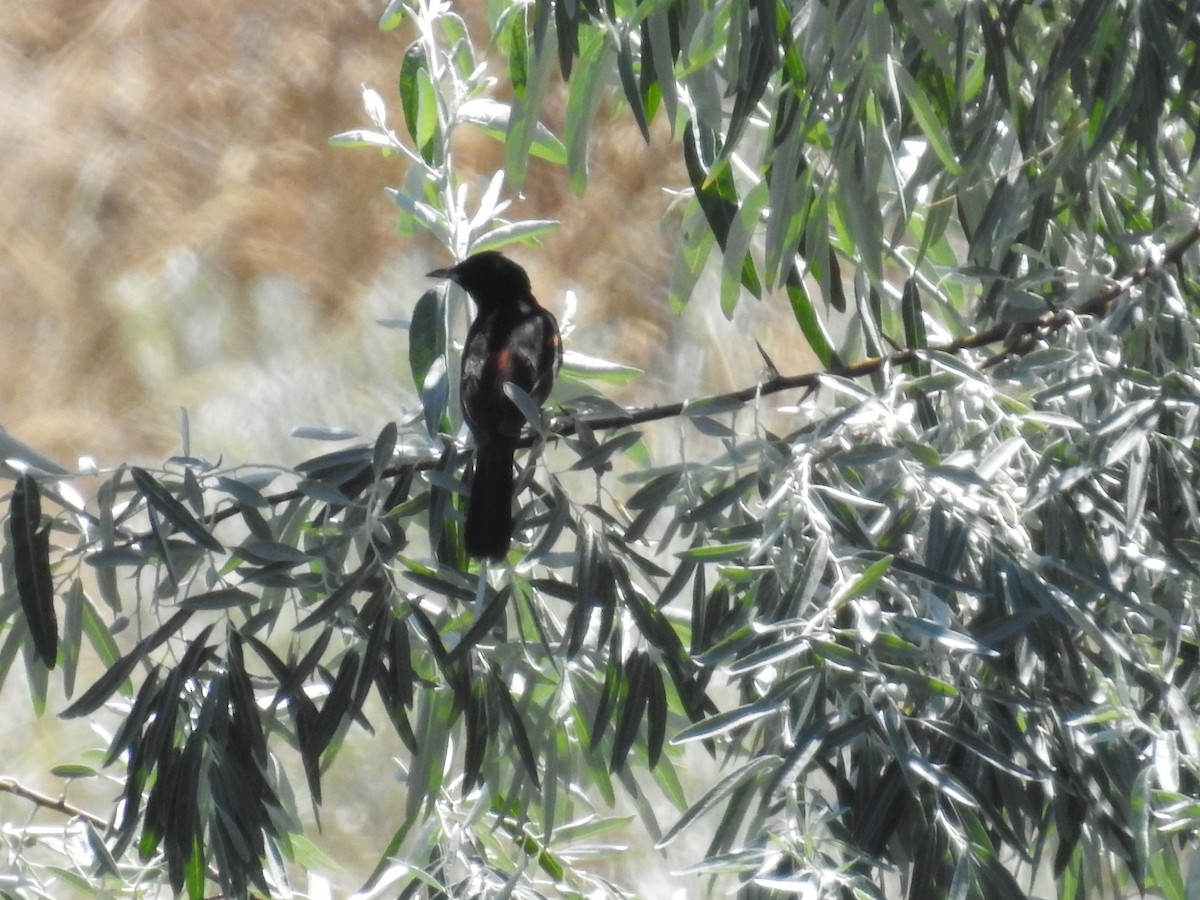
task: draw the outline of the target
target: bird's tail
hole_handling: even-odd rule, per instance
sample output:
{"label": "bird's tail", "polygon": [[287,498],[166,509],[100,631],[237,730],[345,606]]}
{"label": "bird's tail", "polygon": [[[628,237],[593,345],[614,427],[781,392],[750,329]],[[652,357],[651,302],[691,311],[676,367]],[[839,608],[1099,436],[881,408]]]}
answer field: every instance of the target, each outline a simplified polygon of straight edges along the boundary
{"label": "bird's tail", "polygon": [[514,446],[494,440],[477,447],[466,513],[465,543],[468,554],[477,558],[500,559],[507,555],[513,532],[512,505]]}

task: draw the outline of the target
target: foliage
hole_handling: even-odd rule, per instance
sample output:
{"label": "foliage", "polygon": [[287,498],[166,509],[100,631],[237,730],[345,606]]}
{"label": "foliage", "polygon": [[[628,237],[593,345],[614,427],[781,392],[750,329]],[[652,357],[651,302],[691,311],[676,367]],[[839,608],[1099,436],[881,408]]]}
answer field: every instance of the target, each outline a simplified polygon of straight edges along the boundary
{"label": "foliage", "polygon": [[[410,327],[411,363],[424,414],[298,466],[225,469],[185,454],[156,471],[123,467],[106,475],[92,504],[74,501],[60,478],[31,472],[15,480],[5,552],[1,676],[23,652],[35,707],[45,705],[50,660],[71,695],[85,644],[107,670],[63,715],[120,714],[104,763],[124,767],[124,790],[110,833],[89,832],[94,870],[132,883],[158,873],[176,892],[281,893],[304,844],[277,744],[297,747],[312,798],[342,744],[384,716],[405,743],[402,801],[372,889],[447,896],[626,895],[640,885],[613,883],[587,862],[627,801],[659,848],[703,830],[708,850],[690,861],[699,888],[818,896],[1013,897],[1054,886],[1060,897],[1094,896],[1104,886],[1186,896],[1181,847],[1197,832],[1200,544],[1196,174],[1200,68],[1195,13],[1188,3],[932,4],[746,0],[489,3],[491,28],[514,98],[499,102],[464,21],[445,4],[392,2],[383,24],[414,29],[400,69],[401,138],[375,90],[363,95],[372,126],[334,140],[377,147],[408,162],[396,199],[403,232],[431,232],[457,256],[536,238],[554,223],[505,221],[504,178],[518,185],[529,154],[565,165],[577,190],[587,189],[587,134],[613,83],[646,134],[660,120],[681,139],[692,189],[671,297],[686,303],[709,255],[720,256],[722,310],[780,287],[827,372],[794,380],[773,370],[749,391],[629,414],[598,397],[579,397],[536,434],[521,483],[523,543],[502,567],[475,570],[462,551],[453,333],[464,299],[431,290],[417,302]],[[456,178],[451,134],[468,126],[505,140],[508,165],[475,195]],[[713,453],[649,462],[640,430],[670,416],[716,444]],[[561,141],[538,118],[556,69],[568,85]],[[689,752],[718,760],[721,776],[698,789],[680,772]],[[571,470],[596,473],[593,497],[563,486]],[[804,383],[810,391],[775,409],[767,397]]]}

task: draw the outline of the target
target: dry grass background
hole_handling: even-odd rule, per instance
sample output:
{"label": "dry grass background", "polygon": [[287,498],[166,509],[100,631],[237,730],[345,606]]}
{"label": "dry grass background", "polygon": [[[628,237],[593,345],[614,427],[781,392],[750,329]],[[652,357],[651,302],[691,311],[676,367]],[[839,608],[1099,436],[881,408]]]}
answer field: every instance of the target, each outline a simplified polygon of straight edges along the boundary
{"label": "dry grass background", "polygon": [[[402,182],[402,164],[369,151],[330,148],[329,135],[361,125],[360,85],[374,85],[398,112],[394,86],[406,37],[376,30],[381,0],[8,0],[0,30],[0,425],[71,466],[85,454],[105,465],[160,458],[179,449],[178,410],[189,409],[195,454],[232,461],[289,461],[316,450],[287,438],[295,424],[341,425],[371,433],[414,401],[402,332],[377,327],[376,318],[405,317],[427,284],[422,273],[446,259],[439,247],[395,236],[395,215],[381,188]],[[784,302],[742,303],[735,329],[720,317],[714,300],[698,298],[680,321],[666,309],[666,282],[678,229],[662,187],[686,184],[677,146],[663,133],[647,148],[628,116],[597,123],[590,186],[585,198],[571,196],[565,172],[534,162],[518,214],[562,219],[563,228],[536,251],[521,251],[543,302],[557,310],[568,287],[580,293],[578,347],[648,369],[647,376],[616,399],[640,404],[747,384],[761,366],[752,339],[759,338],[785,372],[812,365]],[[324,821],[330,838],[340,832],[362,851],[345,857],[352,886],[387,836],[355,837],[372,822],[391,822],[386,791],[359,789],[362,768],[342,757],[327,796],[340,798]],[[30,729],[16,717],[0,750],[9,774],[35,776],[73,756],[56,729]],[[503,150],[489,139],[463,133],[457,151],[479,173],[499,167]]]}
{"label": "dry grass background", "polygon": [[[403,317],[425,285],[421,275],[430,261],[445,261],[438,247],[397,239],[382,186],[401,182],[400,164],[371,152],[330,148],[329,135],[364,123],[358,93],[363,82],[381,90],[397,110],[394,85],[406,36],[377,31],[378,0],[343,3],[296,0],[10,0],[0,24],[0,198],[0,425],[71,464],[84,453],[106,464],[176,451],[178,408],[189,407],[198,443],[212,457],[252,458],[278,448],[296,423],[378,427],[410,396],[401,335],[374,326],[378,317]],[[755,368],[751,340],[731,341],[707,302],[681,329],[664,306],[676,222],[663,217],[668,203],[661,186],[685,184],[676,146],[664,134],[647,148],[626,115],[597,126],[590,189],[584,199],[571,196],[564,171],[534,162],[519,212],[562,219],[563,227],[540,251],[517,253],[531,268],[541,299],[554,307],[565,287],[581,294],[581,343],[652,371],[631,396],[639,402],[744,380]],[[487,138],[463,134],[457,152],[483,173],[501,163],[501,148]],[[784,361],[800,343],[795,329],[756,328]]]}

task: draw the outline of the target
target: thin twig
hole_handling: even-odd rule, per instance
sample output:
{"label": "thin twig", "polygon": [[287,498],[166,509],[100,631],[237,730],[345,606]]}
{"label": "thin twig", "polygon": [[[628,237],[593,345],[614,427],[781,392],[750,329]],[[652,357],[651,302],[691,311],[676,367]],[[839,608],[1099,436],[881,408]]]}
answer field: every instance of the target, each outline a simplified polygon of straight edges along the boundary
{"label": "thin twig", "polygon": [[20,797],[29,801],[40,807],[74,818],[80,818],[99,828],[104,829],[108,827],[108,822],[103,818],[73,805],[62,799],[57,799],[25,786],[14,779],[7,777],[0,777],[0,792],[7,793]]}
{"label": "thin twig", "polygon": [[[1162,269],[1180,262],[1184,253],[1200,240],[1200,221],[1182,237],[1168,247],[1159,261],[1148,261],[1128,275],[1073,308],[1049,311],[1027,323],[1005,323],[944,343],[931,345],[926,348],[903,348],[885,356],[867,358],[853,364],[835,367],[822,371],[786,376],[775,375],[748,387],[708,397],[628,410],[620,414],[582,418],[583,422],[592,430],[605,430],[630,426],[679,416],[691,405],[698,403],[748,402],[758,397],[789,390],[815,387],[823,376],[833,375],[848,378],[860,378],[873,374],[882,368],[910,363],[929,353],[955,353],[1003,342],[1009,347],[1018,347],[1022,339],[1043,332],[1055,331],[1079,315],[1101,315],[1115,299]],[[579,417],[568,415],[556,418],[548,430],[553,434],[565,437],[576,432]]]}
{"label": "thin twig", "polygon": [[[952,341],[921,348],[901,348],[886,356],[867,358],[853,364],[833,367],[823,371],[781,376],[775,371],[767,378],[750,386],[722,394],[632,409],[613,415],[590,417],[567,413],[554,419],[547,428],[550,435],[564,437],[576,434],[580,421],[593,431],[617,429],[677,417],[694,404],[745,402],[784,391],[817,387],[822,377],[830,375],[854,379],[868,376],[885,367],[899,366],[916,361],[931,353],[955,353],[1003,342],[1006,349],[981,365],[985,369],[1031,343],[1030,337],[1059,329],[1079,315],[1101,315],[1115,299],[1167,266],[1179,264],[1185,252],[1200,241],[1200,222],[1196,222],[1180,239],[1168,246],[1159,261],[1148,261],[1123,278],[1073,308],[1049,311],[1028,322],[999,324]],[[382,479],[394,477],[411,468],[424,469],[435,467],[437,459],[409,460],[390,466],[381,474]],[[268,495],[264,498],[272,507],[302,498],[305,492],[296,488]],[[236,502],[205,517],[211,525],[240,514],[242,506]],[[129,544],[151,539],[152,533],[132,537]],[[524,446],[532,445],[537,438],[528,437]]]}

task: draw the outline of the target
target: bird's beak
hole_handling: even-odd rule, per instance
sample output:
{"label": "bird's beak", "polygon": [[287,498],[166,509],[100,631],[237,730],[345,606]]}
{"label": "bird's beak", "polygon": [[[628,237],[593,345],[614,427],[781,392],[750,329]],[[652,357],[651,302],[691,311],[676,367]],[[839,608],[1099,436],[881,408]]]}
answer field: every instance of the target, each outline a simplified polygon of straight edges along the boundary
{"label": "bird's beak", "polygon": [[427,273],[427,277],[445,279],[455,280],[456,272],[454,267],[436,269]]}

